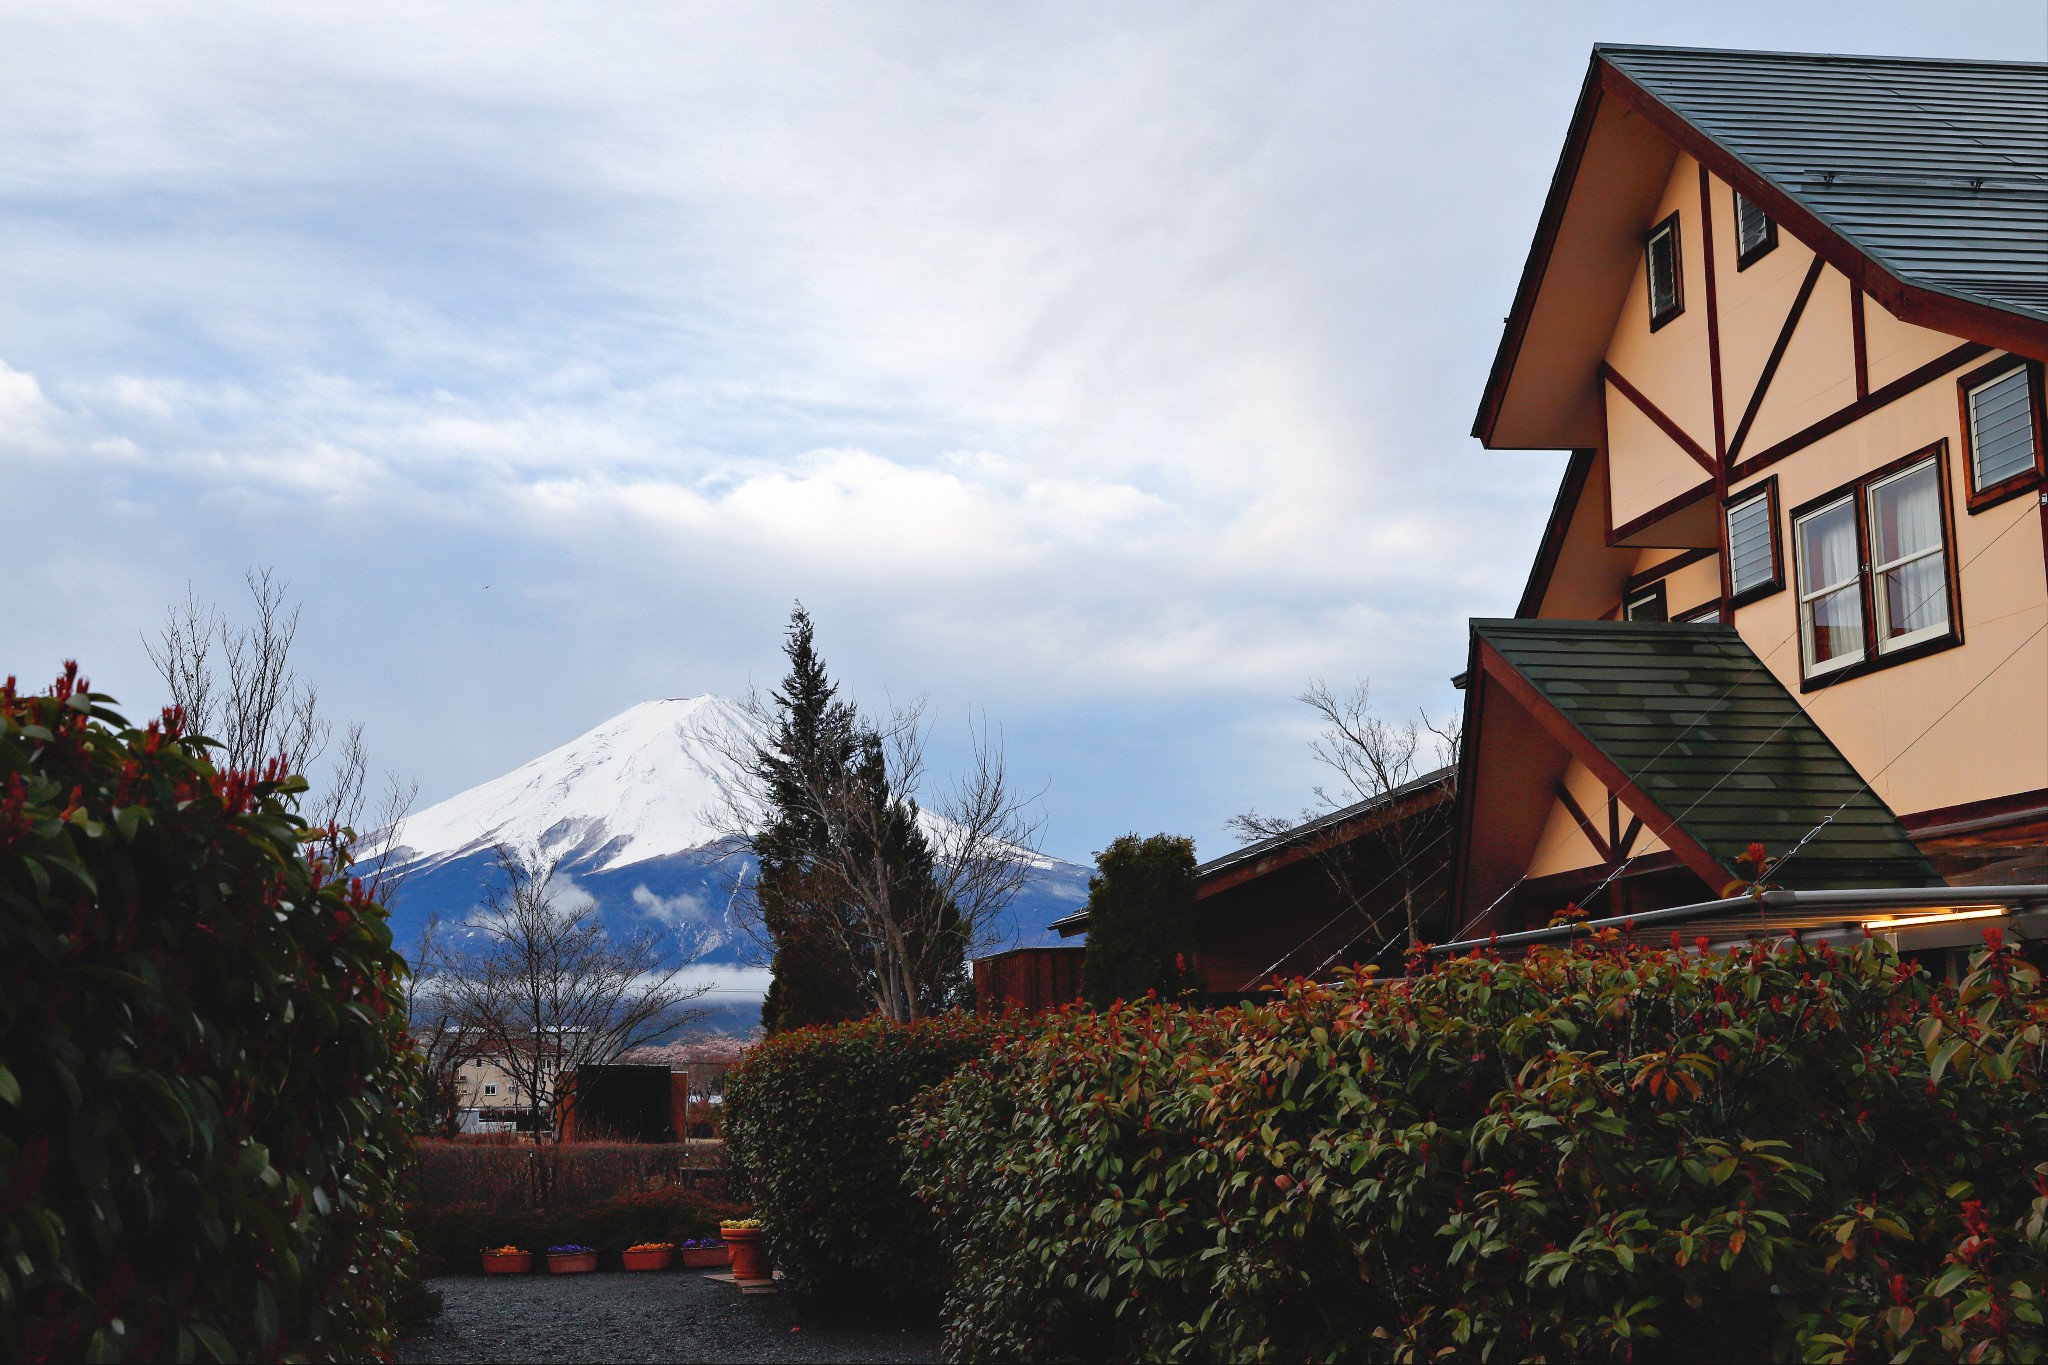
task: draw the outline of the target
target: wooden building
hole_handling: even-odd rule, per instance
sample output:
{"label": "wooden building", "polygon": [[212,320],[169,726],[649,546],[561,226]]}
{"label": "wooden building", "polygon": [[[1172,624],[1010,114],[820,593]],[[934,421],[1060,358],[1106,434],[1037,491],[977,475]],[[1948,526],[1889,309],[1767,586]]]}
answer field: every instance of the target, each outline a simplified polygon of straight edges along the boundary
{"label": "wooden building", "polygon": [[2029,915],[2048,889],[2048,540],[2042,359],[2048,358],[2048,66],[1607,46],[1596,48],[1474,426],[1485,447],[1572,452],[1515,617],[1471,623],[1451,938],[1540,927],[1565,903],[1615,917],[1712,902],[1753,871],[1744,850],[1761,843],[1778,896],[1749,916],[1782,927],[1897,925],[1922,941],[1976,936],[1938,918]]}
{"label": "wooden building", "polygon": [[[1398,971],[1409,942],[1411,911],[1423,940],[1440,939],[1449,928],[1445,906],[1454,822],[1455,772],[1430,772],[1386,795],[1344,807],[1266,840],[1260,840],[1197,867],[1195,946],[1190,967],[1201,993],[1214,1004],[1260,994],[1275,977],[1326,978],[1339,967],[1375,962]],[[1088,917],[1085,908],[1052,924],[1065,937],[1085,933]],[[1079,963],[1076,958],[1074,994],[1079,994]]]}

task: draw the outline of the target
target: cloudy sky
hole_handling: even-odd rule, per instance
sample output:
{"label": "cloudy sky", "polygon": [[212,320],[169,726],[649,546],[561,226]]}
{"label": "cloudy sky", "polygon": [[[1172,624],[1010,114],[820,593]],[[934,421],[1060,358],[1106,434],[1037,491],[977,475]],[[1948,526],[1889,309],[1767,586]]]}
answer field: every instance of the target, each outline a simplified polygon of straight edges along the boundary
{"label": "cloudy sky", "polygon": [[811,606],[829,662],[869,702],[928,694],[945,743],[984,707],[1020,776],[1045,787],[1048,851],[1080,860],[1126,829],[1187,831],[1213,856],[1235,811],[1299,807],[1315,779],[1296,693],[1310,678],[1369,679],[1386,711],[1448,710],[1468,616],[1511,611],[1561,466],[1555,455],[1480,452],[1468,427],[1593,41],[2043,59],[2048,48],[2042,0],[1987,0],[1965,26],[1928,3],[703,5],[9,3],[0,4],[0,536],[0,670],[40,680],[70,656],[139,715],[162,701],[140,641],[185,590],[232,605],[246,567],[271,564],[305,602],[300,661],[336,717],[363,720],[377,763],[417,777],[429,802],[491,777],[640,700],[772,682],[790,600]]}

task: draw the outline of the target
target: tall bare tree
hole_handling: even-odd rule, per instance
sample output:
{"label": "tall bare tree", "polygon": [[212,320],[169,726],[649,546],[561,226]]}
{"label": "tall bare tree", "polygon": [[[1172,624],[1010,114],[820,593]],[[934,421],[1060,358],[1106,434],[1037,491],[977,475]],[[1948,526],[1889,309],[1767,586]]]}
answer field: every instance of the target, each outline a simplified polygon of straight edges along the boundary
{"label": "tall bare tree", "polygon": [[[143,644],[192,730],[221,744],[216,761],[225,768],[254,769],[281,758],[289,771],[304,775],[326,754],[333,728],[320,711],[317,687],[298,676],[292,657],[303,608],[289,597],[289,586],[268,567],[245,572],[251,607],[248,618],[239,622],[199,600],[189,584],[185,601],[170,608],[158,637]],[[309,852],[336,868],[351,867],[369,883],[374,898],[386,903],[396,894],[402,869],[392,860],[395,835],[417,794],[417,786],[388,773],[372,827],[364,825],[370,765],[361,723],[349,724],[326,782],[317,795],[302,800],[302,812],[313,829],[325,832]]]}
{"label": "tall bare tree", "polygon": [[1371,824],[1368,841],[1394,865],[1391,873],[1381,873],[1376,862],[1357,859],[1350,830],[1328,817],[1363,802],[1381,806],[1455,784],[1460,720],[1455,714],[1438,723],[1421,711],[1415,720],[1392,720],[1373,711],[1369,679],[1340,694],[1318,678],[1296,699],[1313,710],[1322,727],[1309,745],[1316,760],[1336,775],[1337,782],[1313,787],[1314,802],[1297,817],[1270,817],[1251,811],[1230,819],[1230,826],[1248,839],[1276,838],[1324,821],[1324,828],[1303,835],[1343,909],[1361,916],[1365,926],[1354,938],[1382,928],[1382,915],[1373,912],[1376,895],[1391,879],[1410,944],[1417,940],[1417,896],[1433,865],[1422,856],[1443,838],[1443,830],[1429,822],[1387,817]]}
{"label": "tall bare tree", "polygon": [[251,619],[238,625],[210,604],[202,604],[189,586],[185,603],[172,606],[156,643],[144,642],[150,658],[170,688],[173,703],[183,709],[190,729],[221,743],[223,766],[251,770],[281,756],[291,772],[303,773],[324,753],[332,727],[319,713],[317,687],[300,679],[290,661],[302,609],[288,600],[288,586],[268,567],[244,573],[253,611]]}
{"label": "tall bare tree", "polygon": [[469,1047],[507,1072],[526,1105],[537,1144],[577,1067],[609,1064],[631,1048],[661,1040],[711,1012],[691,1005],[711,988],[682,979],[694,953],[649,929],[622,940],[608,934],[593,900],[558,882],[560,859],[534,850],[500,846],[496,851],[499,882],[468,926],[482,942],[443,954],[437,965],[455,1023]]}

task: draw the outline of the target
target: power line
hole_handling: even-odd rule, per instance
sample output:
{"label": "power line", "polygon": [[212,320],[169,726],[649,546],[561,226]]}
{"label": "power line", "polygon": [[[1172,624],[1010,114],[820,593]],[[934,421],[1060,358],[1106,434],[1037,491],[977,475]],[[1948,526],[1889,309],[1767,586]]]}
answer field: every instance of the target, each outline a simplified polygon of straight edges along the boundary
{"label": "power line", "polygon": [[[1725,773],[1711,786],[1674,818],[1674,823],[1681,821],[1695,809],[1748,762],[1756,757],[1767,746],[1775,740],[1782,731],[1796,719],[1809,715],[1807,707],[1801,704],[1796,712],[1778,725],[1772,732],[1759,742],[1741,759]],[[1716,701],[1724,701],[1749,680],[1758,671],[1764,667],[1764,661],[1773,656],[1788,643],[1800,634],[1801,626],[1797,605],[1795,604],[1793,629],[1765,654],[1759,657],[1757,664],[1747,669]],[[1968,558],[1955,568],[1955,575],[1959,579],[1963,571],[1995,546],[2014,529],[2029,520],[2023,516],[2014,518],[2006,527]],[[1645,773],[1653,768],[1657,762],[1706,718],[1707,711],[1704,707],[1700,714],[1665,745],[1644,768]],[[1613,869],[1583,898],[1589,901],[1625,872],[1641,854],[1633,853]],[[1848,675],[1839,674],[1826,680],[1813,690],[1817,693],[1827,690],[1839,682],[1848,680]],[[1817,834],[1820,828],[1831,821],[1834,814],[1840,814],[1839,808],[1808,833],[1800,842],[1800,847]],[[1931,592],[1914,604],[1914,611],[1925,606],[1934,599],[1935,594]],[[1940,587],[1940,593],[1945,596],[1948,590],[1949,577],[1944,574]],[[1905,754],[1903,750],[1879,770],[1879,775]],[[1460,929],[1459,936],[1463,936],[1464,930],[1470,928],[1471,924],[1476,923],[1479,916],[1475,916]],[[1868,789],[1867,780],[1850,799]],[[2048,620],[2044,620],[2044,626],[2048,626]],[[1912,742],[1917,744],[1919,736]],[[1488,906],[1488,912],[1494,907]],[[2002,660],[1999,667],[2006,661]],[[1960,704],[1960,697],[1956,704]]]}

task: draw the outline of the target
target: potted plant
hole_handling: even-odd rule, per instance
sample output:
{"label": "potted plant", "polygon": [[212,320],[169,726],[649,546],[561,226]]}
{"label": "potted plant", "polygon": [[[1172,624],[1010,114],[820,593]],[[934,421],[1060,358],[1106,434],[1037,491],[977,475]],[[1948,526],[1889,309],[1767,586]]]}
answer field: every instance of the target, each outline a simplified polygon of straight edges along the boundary
{"label": "potted plant", "polygon": [[597,1256],[593,1248],[576,1244],[566,1244],[548,1247],[548,1261],[550,1274],[590,1273],[597,1269]]}
{"label": "potted plant", "polygon": [[506,1245],[481,1250],[484,1273],[489,1274],[523,1274],[531,1271],[533,1254],[516,1246]]}
{"label": "potted plant", "polygon": [[726,1244],[715,1239],[692,1239],[679,1244],[678,1248],[685,1268],[698,1269],[728,1266],[731,1262],[731,1253]]}
{"label": "potted plant", "polygon": [[628,1247],[622,1254],[623,1268],[628,1271],[656,1271],[668,1269],[672,1263],[675,1249],[674,1244],[666,1242],[648,1242]]}
{"label": "potted plant", "polygon": [[772,1278],[767,1248],[763,1241],[764,1229],[761,1220],[750,1218],[721,1222],[720,1234],[730,1250],[732,1272],[736,1280],[764,1280]]}

